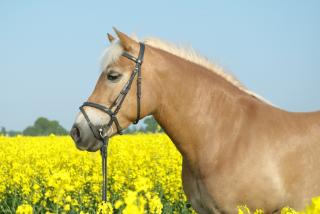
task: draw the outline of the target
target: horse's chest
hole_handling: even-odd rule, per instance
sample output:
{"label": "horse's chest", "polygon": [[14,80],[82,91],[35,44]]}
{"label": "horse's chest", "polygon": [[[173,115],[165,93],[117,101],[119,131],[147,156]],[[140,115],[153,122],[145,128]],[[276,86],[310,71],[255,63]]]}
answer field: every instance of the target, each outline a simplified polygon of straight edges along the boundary
{"label": "horse's chest", "polygon": [[205,183],[200,179],[199,179],[192,175],[188,169],[184,166],[182,171],[182,175],[183,187],[189,201],[194,209],[200,214],[209,214],[213,213],[216,214],[223,213],[219,208],[215,200],[209,193]]}

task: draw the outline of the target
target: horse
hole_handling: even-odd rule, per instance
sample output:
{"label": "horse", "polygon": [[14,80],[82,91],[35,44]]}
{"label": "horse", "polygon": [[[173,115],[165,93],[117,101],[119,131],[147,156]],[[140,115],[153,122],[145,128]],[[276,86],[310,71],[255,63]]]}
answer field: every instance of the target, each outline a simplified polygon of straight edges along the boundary
{"label": "horse", "polygon": [[[111,45],[104,52],[101,62],[101,74],[92,93],[88,99],[88,103],[95,103],[102,108],[92,105],[84,105],[76,118],[70,134],[79,150],[97,151],[102,145],[98,135],[109,138],[119,133],[119,127],[127,127],[135,121],[152,114],[170,138],[183,157],[182,166],[182,180],[183,188],[188,200],[196,212],[201,214],[214,213],[237,213],[237,205],[246,205],[251,209],[263,209],[265,213],[276,213],[286,206],[299,210],[303,209],[313,197],[320,195],[320,112],[310,112],[300,113],[283,110],[271,104],[253,92],[244,87],[237,79],[192,50],[187,50],[154,38],[150,38],[141,43],[115,28],[116,38],[108,34]],[[126,92],[116,113],[111,110],[122,92]],[[94,127],[108,127],[108,130],[99,129],[99,134]],[[141,75],[133,75],[138,69]],[[137,84],[131,83],[137,80]]]}

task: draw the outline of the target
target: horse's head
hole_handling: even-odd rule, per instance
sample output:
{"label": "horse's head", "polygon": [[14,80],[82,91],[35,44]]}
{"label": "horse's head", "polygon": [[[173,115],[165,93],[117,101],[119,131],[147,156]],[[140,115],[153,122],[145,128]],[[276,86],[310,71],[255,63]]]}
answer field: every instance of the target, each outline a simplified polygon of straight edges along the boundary
{"label": "horse's head", "polygon": [[[133,122],[147,115],[151,114],[155,107],[155,96],[150,87],[152,78],[149,69],[152,63],[148,62],[148,46],[144,50],[144,45],[137,42],[119,31],[115,30],[119,40],[117,40],[108,34],[111,44],[104,54],[102,60],[102,71],[94,90],[86,103],[82,106],[73,126],[70,133],[78,148],[82,150],[95,151],[102,147],[101,139],[103,136],[107,138],[120,132],[122,128],[126,128]],[[143,80],[140,87],[138,83],[140,74]],[[143,64],[139,61],[143,59]],[[140,99],[140,94],[144,97]]]}

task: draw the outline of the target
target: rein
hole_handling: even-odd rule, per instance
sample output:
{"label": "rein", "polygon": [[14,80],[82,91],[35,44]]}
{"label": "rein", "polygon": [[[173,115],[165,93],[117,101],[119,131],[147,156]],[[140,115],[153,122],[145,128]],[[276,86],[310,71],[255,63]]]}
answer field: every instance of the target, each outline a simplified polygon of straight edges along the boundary
{"label": "rein", "polygon": [[[145,47],[144,43],[140,43],[140,48],[138,58],[133,57],[132,55],[126,52],[121,55],[135,62],[135,67],[131,74],[129,79],[124,86],[117,97],[114,101],[110,107],[106,107],[100,104],[92,102],[85,102],[79,108],[88,124],[95,138],[102,142],[102,146],[100,149],[102,160],[102,172],[103,176],[102,193],[102,200],[107,203],[107,155],[109,136],[108,138],[108,133],[114,122],[117,129],[118,134],[122,135],[122,129],[119,123],[117,118],[117,114],[121,108],[123,102],[130,89],[134,79],[137,75],[137,117],[133,124],[138,124],[140,119],[141,103],[141,79],[142,81],[141,72],[141,68],[143,60]],[[85,106],[92,107],[104,112],[110,116],[109,122],[105,125],[101,125],[97,126],[92,123],[84,108]]]}

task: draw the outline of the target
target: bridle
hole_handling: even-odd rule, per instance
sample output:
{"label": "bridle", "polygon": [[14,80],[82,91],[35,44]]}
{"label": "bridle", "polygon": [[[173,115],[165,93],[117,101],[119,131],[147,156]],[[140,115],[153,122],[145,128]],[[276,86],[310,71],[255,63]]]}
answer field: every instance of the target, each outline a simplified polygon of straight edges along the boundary
{"label": "bridle", "polygon": [[[133,57],[132,55],[126,52],[121,55],[135,62],[135,67],[131,74],[129,79],[116,98],[109,108],[97,103],[89,102],[84,102],[80,109],[88,124],[94,136],[99,140],[106,137],[110,128],[111,128],[114,122],[117,129],[117,133],[121,135],[122,133],[122,129],[120,125],[116,116],[119,111],[124,100],[130,89],[134,79],[137,74],[137,117],[134,124],[138,123],[140,119],[141,86],[141,67],[143,60],[145,47],[143,43],[139,43],[140,45],[140,49],[139,53],[138,58]],[[92,107],[102,111],[110,116],[110,120],[106,125],[98,126],[94,125],[90,120],[84,108],[86,106]]]}
{"label": "bridle", "polygon": [[[127,52],[123,52],[121,55],[135,62],[135,67],[131,74],[129,79],[124,86],[110,107],[107,107],[97,103],[91,102],[84,102],[82,106],[79,108],[88,124],[95,138],[101,141],[103,145],[100,150],[101,151],[102,161],[103,184],[102,191],[102,199],[105,203],[107,200],[107,179],[106,175],[107,167],[107,149],[109,137],[108,138],[108,133],[114,123],[118,134],[122,135],[122,129],[119,123],[117,118],[117,114],[121,108],[123,102],[130,89],[135,77],[137,76],[137,116],[134,124],[138,123],[140,119],[141,103],[141,68],[143,60],[145,47],[144,43],[139,43],[140,47],[139,53],[137,58],[133,57],[132,55]],[[84,108],[86,106],[95,108],[109,115],[110,119],[106,125],[102,125],[98,126],[93,124],[87,114]]]}

